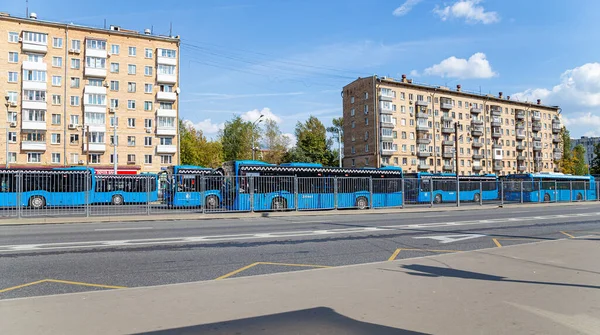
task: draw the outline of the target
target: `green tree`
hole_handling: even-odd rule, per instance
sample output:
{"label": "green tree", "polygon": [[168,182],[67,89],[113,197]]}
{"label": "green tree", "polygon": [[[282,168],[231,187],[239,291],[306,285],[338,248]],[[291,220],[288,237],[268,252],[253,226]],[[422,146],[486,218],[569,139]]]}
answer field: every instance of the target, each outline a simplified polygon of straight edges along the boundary
{"label": "green tree", "polygon": [[180,138],[180,150],[181,164],[186,165],[195,165],[214,168],[219,167],[222,162],[222,147],[220,142],[216,141],[210,141],[206,139],[201,130],[197,130],[192,125],[181,120],[179,120]]}
{"label": "green tree", "polygon": [[262,154],[262,159],[266,162],[276,164],[280,164],[283,160],[284,155],[285,155],[290,144],[290,137],[284,136],[281,131],[277,122],[271,119],[266,119],[264,127],[263,148],[267,150]]}
{"label": "green tree", "polygon": [[561,132],[561,140],[563,148],[562,158],[559,162],[559,165],[562,172],[566,174],[575,174],[575,164],[572,153],[571,144],[570,132],[565,128],[567,127],[562,127]]}
{"label": "green tree", "polygon": [[295,133],[297,140],[296,148],[303,152],[308,162],[319,163],[326,165],[330,164],[330,157],[328,155],[329,148],[326,133],[326,129],[322,122],[312,115],[304,123],[298,122],[296,126]]}
{"label": "green tree", "polygon": [[301,149],[297,147],[294,147],[286,152],[282,158],[282,162],[287,162],[285,163],[294,162],[311,162],[311,158]]}
{"label": "green tree", "polygon": [[219,139],[222,145],[223,157],[225,161],[236,160],[247,160],[252,158],[252,152],[253,144],[256,145],[260,142],[261,135],[259,126],[248,121],[243,121],[240,116],[236,116],[231,120],[226,122],[223,130],[219,134]]}
{"label": "green tree", "polygon": [[[344,142],[343,123],[343,117],[342,117],[332,119],[332,126],[328,127],[327,130],[332,136],[333,141],[329,143],[330,148],[332,156],[334,157],[333,162],[330,162],[330,165],[335,166],[339,165],[339,153]],[[338,143],[338,148],[332,148],[333,142]],[[343,150],[342,153],[343,156]]]}
{"label": "green tree", "polygon": [[583,145],[579,144],[579,145],[575,146],[573,150],[574,172],[575,175],[586,175],[588,172],[588,167],[586,163],[585,165],[585,153],[586,151]]}
{"label": "green tree", "polygon": [[595,145],[594,150],[594,157],[590,163],[590,174],[599,175],[600,175],[600,143],[599,143]]}

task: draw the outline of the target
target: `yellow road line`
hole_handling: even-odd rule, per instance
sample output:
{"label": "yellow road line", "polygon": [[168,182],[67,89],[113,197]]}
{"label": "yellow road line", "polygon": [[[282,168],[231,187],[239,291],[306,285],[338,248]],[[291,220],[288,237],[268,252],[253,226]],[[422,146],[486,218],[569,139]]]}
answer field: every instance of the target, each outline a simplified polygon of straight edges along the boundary
{"label": "yellow road line", "polygon": [[304,264],[283,263],[265,262],[258,262],[258,264],[265,265],[277,265],[281,266],[298,267],[302,267],[321,268],[330,268],[331,266],[318,265]]}
{"label": "yellow road line", "polygon": [[458,250],[447,250],[429,249],[410,248],[403,248],[400,250],[411,251],[416,251],[433,252],[442,253],[446,253],[461,252]]}
{"label": "yellow road line", "polygon": [[127,287],[122,286],[106,285],[89,283],[79,282],[70,281],[53,279],[47,279],[44,281],[48,282],[59,283],[73,285],[83,286],[94,287],[112,289],[122,289]]}
{"label": "yellow road line", "polygon": [[214,280],[220,280],[228,278],[234,275],[251,268],[255,266],[260,264],[260,262],[256,262],[231,272],[217,278]]}
{"label": "yellow road line", "polygon": [[492,239],[495,244],[498,248],[502,247],[503,246],[499,243],[498,239],[494,238]]}
{"label": "yellow road line", "polygon": [[398,255],[401,251],[403,249],[396,249],[393,254],[389,257],[388,261],[392,261],[395,260]]}
{"label": "yellow road line", "polygon": [[570,238],[575,238],[575,236],[571,235],[571,234],[561,231],[560,232],[560,233]]}
{"label": "yellow road line", "polygon": [[3,289],[0,290],[0,293],[3,293],[14,290],[30,286],[46,282],[46,280],[38,280],[40,281],[36,281],[28,283],[15,286]]}

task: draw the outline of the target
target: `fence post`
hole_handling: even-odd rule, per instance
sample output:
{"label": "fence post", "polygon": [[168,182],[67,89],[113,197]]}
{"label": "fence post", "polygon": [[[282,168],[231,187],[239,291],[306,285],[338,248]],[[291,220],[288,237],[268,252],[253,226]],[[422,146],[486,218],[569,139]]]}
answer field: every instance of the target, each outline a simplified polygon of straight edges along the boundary
{"label": "fence post", "polygon": [[[457,177],[456,184],[456,192],[457,196],[456,203],[457,207],[460,207],[460,179]],[[458,177],[458,172],[457,170],[457,175]]]}
{"label": "fence post", "polygon": [[334,209],[338,210],[338,180],[337,176],[334,176]]}
{"label": "fence post", "polygon": [[584,181],[584,197],[583,195],[584,201],[587,201],[587,191],[588,189],[586,185],[587,185],[587,182]]}
{"label": "fence post", "polygon": [[[254,176],[250,176],[249,179],[250,197],[250,212],[254,212]],[[278,177],[274,177],[272,178],[276,178]]]}
{"label": "fence post", "polygon": [[147,199],[147,215],[150,216],[151,212],[151,195],[151,177],[149,174],[146,178]]}
{"label": "fence post", "polygon": [[484,182],[480,181],[479,189],[480,191],[479,196],[480,194],[480,200],[479,198],[480,206],[484,205],[483,204],[483,183]]}
{"label": "fence post", "polygon": [[573,188],[572,181],[570,181],[570,202],[573,202]]}
{"label": "fence post", "polygon": [[523,204],[524,198],[523,200],[524,196],[524,192],[523,187],[524,183],[523,181],[519,182],[521,183],[520,188],[520,203]]}
{"label": "fence post", "polygon": [[369,200],[369,208],[372,209],[374,208],[373,201],[373,179],[371,176],[369,179],[369,195],[370,193]]}
{"label": "fence post", "polygon": [[500,190],[501,194],[500,192],[501,203],[501,207],[503,207],[504,203],[504,190],[505,184],[504,186],[504,181],[500,181]]}
{"label": "fence post", "polygon": [[91,183],[91,177],[92,177],[90,172],[88,169],[88,173],[86,175],[86,183],[85,202],[86,206],[85,207],[85,211],[86,217],[89,217],[90,215],[90,203]]}
{"label": "fence post", "polygon": [[[200,198],[199,201],[201,215],[206,213],[206,201],[205,197],[206,185],[206,178],[205,174],[200,176],[199,195]],[[221,197],[221,201],[220,199],[221,205],[224,201],[222,197],[223,197],[223,195],[227,196],[227,193],[223,194],[222,192]],[[224,185],[222,185],[221,189],[225,189]],[[226,182],[225,180],[222,181]]]}
{"label": "fence post", "polygon": [[298,200],[299,195],[298,178],[297,176],[294,176],[294,194],[295,210],[298,211],[299,211],[299,198]]}
{"label": "fence post", "polygon": [[23,181],[23,174],[22,172],[18,172],[16,176],[17,182],[16,186],[17,192],[17,216],[19,219],[22,218],[22,204],[21,206],[22,198],[22,193],[23,187],[22,189]]}
{"label": "fence post", "polygon": [[401,205],[403,209],[405,206],[405,189],[404,178],[402,178],[400,179],[401,183]]}
{"label": "fence post", "polygon": [[542,183],[541,179],[538,183],[538,203],[541,203],[542,201]]}
{"label": "fence post", "polygon": [[600,182],[596,182],[596,198],[599,202],[600,200]]}
{"label": "fence post", "polygon": [[558,190],[557,186],[558,186],[556,179],[554,182],[555,186],[554,190],[555,200],[556,204],[558,201]]}
{"label": "fence post", "polygon": [[434,200],[433,197],[433,179],[432,177],[429,181],[430,191],[430,207],[433,207]]}

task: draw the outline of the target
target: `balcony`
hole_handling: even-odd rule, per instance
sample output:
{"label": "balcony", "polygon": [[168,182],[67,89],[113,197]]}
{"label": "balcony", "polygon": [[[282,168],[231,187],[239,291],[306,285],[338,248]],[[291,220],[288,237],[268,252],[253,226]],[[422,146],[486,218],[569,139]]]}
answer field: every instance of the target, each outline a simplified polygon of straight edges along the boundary
{"label": "balcony", "polygon": [[177,128],[174,126],[170,127],[164,126],[157,126],[156,130],[156,134],[158,135],[171,136],[175,136],[177,133]]}
{"label": "balcony", "polygon": [[174,145],[158,145],[156,148],[156,154],[175,154],[177,151],[177,147]]}
{"label": "balcony", "polygon": [[454,170],[454,166],[451,164],[446,164],[446,162],[443,166],[443,170],[446,171],[452,171]]}
{"label": "balcony", "polygon": [[492,145],[492,149],[502,149],[503,147],[502,145],[495,143],[493,144]]}
{"label": "balcony", "polygon": [[421,150],[417,151],[417,157],[421,158],[425,158],[430,157],[432,156],[432,152],[428,151],[419,151]]}
{"label": "balcony", "polygon": [[526,149],[527,148],[523,145],[517,145],[516,148],[517,151],[522,151]]}
{"label": "balcony", "polygon": [[484,143],[482,142],[472,142],[472,147],[475,148],[482,148],[484,145]]}
{"label": "balcony", "polygon": [[46,54],[48,50],[47,44],[38,43],[38,42],[27,41],[23,40],[22,45],[22,51],[25,53],[39,53]]}
{"label": "balcony", "polygon": [[441,119],[442,122],[453,122],[454,118],[450,116],[442,116]]}
{"label": "balcony", "polygon": [[484,155],[482,154],[473,154],[472,158],[475,160],[477,160],[484,159]]}
{"label": "balcony", "polygon": [[171,84],[175,84],[177,81],[177,76],[173,74],[174,75],[168,74],[157,74],[157,82],[160,83]]}
{"label": "balcony", "polygon": [[417,112],[417,118],[426,119],[430,118],[428,117],[430,116],[426,113],[422,112]]}
{"label": "balcony", "polygon": [[537,141],[535,142],[533,142],[533,150],[536,151],[540,151],[542,150],[542,146],[541,142]]}
{"label": "balcony", "polygon": [[380,136],[381,140],[393,141],[393,135],[392,133],[388,134],[384,134],[383,131]]}
{"label": "balcony", "polygon": [[561,137],[557,136],[553,136],[552,141],[555,144],[561,143],[562,141]]}
{"label": "balcony", "polygon": [[394,112],[391,107],[391,106],[388,107],[383,104],[381,104],[379,108],[380,115],[381,114],[393,114]]}
{"label": "balcony", "polygon": [[106,150],[106,144],[104,143],[89,143],[89,151],[88,148],[88,144],[84,144],[83,147],[83,151],[86,152],[105,152]]}
{"label": "balcony", "polygon": [[527,169],[527,167],[523,165],[519,165],[517,168],[518,171],[521,172],[525,172]]}
{"label": "balcony", "polygon": [[505,168],[500,164],[494,164],[493,167],[493,171],[499,172],[497,171],[501,171]]}
{"label": "balcony", "polygon": [[84,113],[106,113],[107,111],[107,107],[103,105],[84,105]]}
{"label": "balcony", "polygon": [[501,127],[502,125],[502,119],[500,118],[493,118],[491,121],[491,126],[494,127]]}
{"label": "balcony", "polygon": [[24,70],[30,70],[47,71],[47,64],[42,62],[23,61],[22,68]]}
{"label": "balcony", "polygon": [[165,65],[169,65],[176,66],[177,64],[177,58],[173,57],[167,57],[157,56],[157,64]]}
{"label": "balcony", "polygon": [[474,107],[473,106],[470,110],[472,114],[478,114],[482,113],[482,108]]}
{"label": "balcony", "polygon": [[420,137],[422,138],[417,138],[416,141],[417,144],[430,144],[431,142],[431,138],[427,137]]}
{"label": "balcony", "polygon": [[108,56],[107,50],[95,49],[90,48],[86,48],[85,52],[85,56],[88,57],[105,58],[105,60]]}
{"label": "balcony", "polygon": [[555,153],[553,154],[554,160],[558,160],[562,159],[562,153]]}
{"label": "balcony", "polygon": [[542,139],[541,135],[536,134],[532,136],[532,139],[535,141],[541,141]]}
{"label": "balcony", "polygon": [[554,153],[562,153],[562,149],[559,147],[554,147],[553,150]]}
{"label": "balcony", "polygon": [[519,161],[522,161],[526,160],[526,156],[522,155],[517,155],[516,159]]}
{"label": "balcony", "polygon": [[440,108],[442,109],[451,110],[453,107],[452,100],[447,98],[440,98]]}
{"label": "balcony", "polygon": [[24,130],[47,130],[47,126],[45,121],[28,121],[22,120],[21,125],[21,129]]}
{"label": "balcony", "polygon": [[557,134],[561,132],[561,125],[559,121],[553,120],[552,123],[552,132],[553,134]]}
{"label": "balcony", "polygon": [[542,130],[542,126],[540,122],[534,122],[532,125],[532,131],[534,132],[538,132]]}
{"label": "balcony", "polygon": [[523,123],[518,123],[515,125],[515,129],[525,129],[525,124]]}
{"label": "balcony", "polygon": [[429,170],[430,166],[429,164],[425,163],[419,163],[418,165],[418,169],[421,170]]}
{"label": "balcony", "polygon": [[393,123],[390,121],[385,121],[381,120],[380,122],[380,126],[383,128],[393,128],[395,127],[394,123]]}
{"label": "balcony", "polygon": [[454,158],[454,152],[443,152],[442,155],[442,157],[447,159]]}
{"label": "balcony", "polygon": [[498,106],[491,106],[491,115],[494,116],[501,116],[502,114],[502,108]]}
{"label": "balcony", "polygon": [[84,86],[84,93],[87,94],[99,94],[106,95],[107,93],[107,88],[103,86],[93,86],[88,85]]}
{"label": "balcony", "polygon": [[105,78],[107,77],[107,71],[106,69],[96,68],[85,67],[84,71],[84,75],[88,77]]}
{"label": "balcony", "polygon": [[[177,116],[177,110],[171,109],[157,109],[157,113],[156,111],[157,116],[161,117],[171,117],[176,118]],[[390,137],[392,136],[391,134]]]}
{"label": "balcony", "polygon": [[492,138],[498,138],[502,137],[502,133],[500,132],[492,132],[491,134]]}
{"label": "balcony", "polygon": [[22,83],[22,89],[25,90],[37,90],[46,91],[47,89],[47,83],[45,82],[37,81],[23,80]]}
{"label": "balcony", "polygon": [[419,131],[423,131],[428,132],[430,129],[429,125],[425,124],[417,124],[416,126],[416,130]]}
{"label": "balcony", "polygon": [[174,92],[157,92],[156,99],[159,101],[164,101],[175,102],[177,99],[177,94]]}
{"label": "balcony", "polygon": [[392,149],[381,149],[381,155],[384,156],[391,156],[395,154],[396,152],[396,150]]}
{"label": "balcony", "polygon": [[415,102],[416,106],[425,106],[425,107],[429,106],[429,102],[428,102],[424,100],[419,100]]}
{"label": "balcony", "polygon": [[454,145],[454,141],[450,140],[445,140],[443,141],[442,142],[442,146],[452,146]]}
{"label": "balcony", "polygon": [[483,128],[474,128],[471,130],[471,134],[474,138],[475,137],[483,136],[483,132],[484,132]]}
{"label": "balcony", "polygon": [[525,139],[526,136],[524,131],[519,129],[519,131],[518,129],[516,133],[516,137],[518,140],[522,140]]}
{"label": "balcony", "polygon": [[478,120],[475,119],[471,120],[471,125],[472,127],[483,126],[483,122],[482,120]]}
{"label": "balcony", "polygon": [[532,121],[541,121],[541,113],[538,111],[533,111],[531,115],[532,119]]}
{"label": "balcony", "polygon": [[474,172],[479,172],[483,170],[483,166],[477,165],[473,165],[472,168]]}
{"label": "balcony", "polygon": [[46,151],[46,142],[45,142],[44,142],[23,141],[22,143],[21,141],[21,150],[26,151]]}
{"label": "balcony", "polygon": [[23,100],[22,103],[22,109],[44,110],[48,109],[47,108],[47,103],[44,101],[33,101]]}
{"label": "balcony", "polygon": [[526,116],[526,112],[523,110],[518,110],[518,108],[515,112],[515,118],[518,120],[524,120]]}
{"label": "balcony", "polygon": [[454,128],[452,127],[443,126],[441,131],[442,131],[443,134],[450,134],[454,133]]}
{"label": "balcony", "polygon": [[394,97],[393,95],[390,95],[383,93],[380,91],[379,98],[380,101],[393,101]]}

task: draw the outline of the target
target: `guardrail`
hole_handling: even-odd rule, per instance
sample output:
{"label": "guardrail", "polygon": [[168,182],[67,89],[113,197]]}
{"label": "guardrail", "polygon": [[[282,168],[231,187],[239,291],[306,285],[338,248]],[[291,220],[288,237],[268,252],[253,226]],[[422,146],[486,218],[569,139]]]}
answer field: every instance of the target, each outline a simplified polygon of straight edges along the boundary
{"label": "guardrail", "polygon": [[528,181],[462,181],[457,184],[456,180],[437,180],[398,178],[328,177],[266,176],[240,176],[234,177],[183,175],[164,177],[157,181],[155,176],[139,175],[125,181],[117,177],[105,176],[101,178],[81,174],[68,176],[58,173],[49,176],[46,172],[32,173],[27,172],[8,177],[0,176],[0,218],[38,217],[154,215],[173,213],[210,213],[335,210],[447,206],[480,206],[486,204],[505,204],[600,201],[600,182],[593,183],[574,181],[546,181],[541,183]]}

